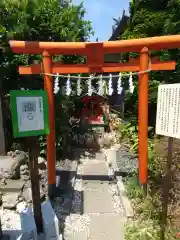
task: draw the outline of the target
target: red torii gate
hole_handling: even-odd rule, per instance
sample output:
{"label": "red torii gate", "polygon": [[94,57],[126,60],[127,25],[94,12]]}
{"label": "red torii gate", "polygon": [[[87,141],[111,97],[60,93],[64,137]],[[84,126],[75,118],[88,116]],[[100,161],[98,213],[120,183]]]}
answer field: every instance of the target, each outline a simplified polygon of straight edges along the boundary
{"label": "red torii gate", "polygon": [[[10,45],[14,53],[31,54],[42,54],[43,58],[42,64],[34,64],[30,66],[19,66],[19,74],[44,74],[44,87],[47,92],[48,96],[49,114],[50,132],[47,138],[47,152],[48,174],[48,182],[51,196],[52,190],[56,183],[56,173],[55,164],[56,160],[55,147],[55,135],[54,112],[53,80],[49,74],[54,74],[58,73],[62,74],[79,73],[92,73],[99,72],[97,73],[114,72],[144,72],[139,75],[139,105],[138,109],[139,115],[138,129],[139,133],[139,177],[140,183],[146,186],[148,178],[148,170],[147,166],[148,154],[148,70],[150,65],[151,71],[170,70],[174,70],[176,65],[175,61],[170,61],[162,62],[156,58],[150,60],[150,50],[171,49],[180,47],[180,35],[174,36],[167,36],[148,38],[116,41],[104,42],[101,43],[97,42],[92,43],[88,42],[37,42],[15,41],[10,41]],[[104,54],[120,53],[123,52],[139,52],[141,56],[137,59],[132,59],[127,63],[104,63]],[[86,56],[86,64],[65,64],[57,62],[53,63],[51,57],[56,54],[67,55],[81,55]]]}

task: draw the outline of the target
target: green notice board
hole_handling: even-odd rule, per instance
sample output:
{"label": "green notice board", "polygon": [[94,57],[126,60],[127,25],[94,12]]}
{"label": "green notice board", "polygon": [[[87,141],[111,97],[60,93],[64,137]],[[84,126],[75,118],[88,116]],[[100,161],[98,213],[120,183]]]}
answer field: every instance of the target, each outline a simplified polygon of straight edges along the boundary
{"label": "green notice board", "polygon": [[12,120],[14,137],[23,137],[34,136],[49,134],[48,108],[48,99],[46,91],[26,90],[14,90],[10,91],[10,104],[11,106]]}

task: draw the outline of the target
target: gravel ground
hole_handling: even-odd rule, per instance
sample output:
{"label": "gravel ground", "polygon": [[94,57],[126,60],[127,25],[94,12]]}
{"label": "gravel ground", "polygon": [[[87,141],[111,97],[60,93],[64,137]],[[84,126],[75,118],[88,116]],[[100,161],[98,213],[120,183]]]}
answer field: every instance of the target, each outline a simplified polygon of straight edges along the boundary
{"label": "gravel ground", "polygon": [[82,196],[83,189],[82,178],[81,179],[82,173],[82,167],[83,159],[81,159],[77,169],[78,179],[75,180],[74,190],[73,197],[71,212],[73,213],[66,217],[64,227],[64,240],[69,239],[69,236],[73,234],[74,231],[78,232],[80,231],[84,231],[85,228],[87,228],[87,225],[89,221],[88,218],[88,216],[82,215],[81,214]]}
{"label": "gravel ground", "polygon": [[115,174],[113,168],[111,167],[112,163],[113,162],[111,162],[106,159],[106,164],[108,169],[109,183],[110,183],[109,186],[110,186],[109,189],[110,194],[112,195],[114,207],[114,212],[115,214],[119,214],[122,218],[125,218],[125,213],[124,208],[121,202],[118,189],[117,186],[116,181],[114,181],[115,179]]}
{"label": "gravel ground", "polygon": [[121,172],[128,173],[126,174],[136,172],[138,168],[138,158],[137,154],[134,154],[128,151],[130,150],[125,146],[122,145],[120,149],[120,151],[118,151],[117,156],[116,162],[119,169],[121,169]]}

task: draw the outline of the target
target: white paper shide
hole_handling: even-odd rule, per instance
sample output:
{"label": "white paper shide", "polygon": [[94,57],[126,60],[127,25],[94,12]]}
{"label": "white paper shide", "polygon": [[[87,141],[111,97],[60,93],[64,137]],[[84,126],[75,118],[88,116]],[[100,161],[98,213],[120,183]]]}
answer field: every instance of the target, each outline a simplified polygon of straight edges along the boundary
{"label": "white paper shide", "polygon": [[16,100],[17,108],[18,120],[18,124],[19,132],[32,131],[39,130],[43,130],[44,128],[44,121],[43,102],[43,98],[38,96],[26,97],[28,96],[24,96],[22,97],[17,97]]}

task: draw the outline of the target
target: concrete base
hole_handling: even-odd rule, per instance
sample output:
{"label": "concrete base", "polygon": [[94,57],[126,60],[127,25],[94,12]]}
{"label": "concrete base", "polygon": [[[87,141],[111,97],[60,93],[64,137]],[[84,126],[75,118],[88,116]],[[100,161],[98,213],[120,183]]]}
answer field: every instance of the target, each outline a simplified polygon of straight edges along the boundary
{"label": "concrete base", "polygon": [[50,201],[45,201],[47,202],[42,203],[41,208],[42,208],[43,226],[45,237],[46,240],[55,239],[53,240],[58,240],[60,239],[59,226],[59,222],[53,209],[51,205]]}
{"label": "concrete base", "polygon": [[18,240],[21,240],[22,232],[19,230],[3,230],[3,235],[1,240],[16,240],[14,239]]}
{"label": "concrete base", "polygon": [[24,210],[20,213],[21,225],[22,230],[22,234],[19,239],[19,240],[22,239],[20,240],[31,239],[35,240],[39,239],[37,237],[37,231],[35,222],[32,210],[30,207],[25,210]]}

